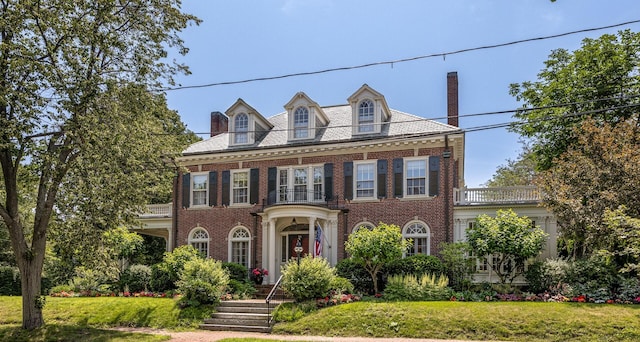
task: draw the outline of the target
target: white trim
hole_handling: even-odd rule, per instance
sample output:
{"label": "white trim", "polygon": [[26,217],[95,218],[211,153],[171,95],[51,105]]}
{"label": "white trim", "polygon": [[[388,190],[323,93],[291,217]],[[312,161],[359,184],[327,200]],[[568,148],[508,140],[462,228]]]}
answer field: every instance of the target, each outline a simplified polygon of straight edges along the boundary
{"label": "white trim", "polygon": [[[251,186],[250,173],[250,169],[234,169],[230,171],[230,183],[229,206],[235,206],[250,205],[249,200],[250,202],[250,192]],[[235,202],[234,191],[234,174],[246,173],[246,181],[247,185],[246,190],[246,202]]]}
{"label": "white trim", "polygon": [[[404,239],[417,238],[426,238],[426,253],[419,253],[414,251],[414,255],[421,254],[430,255],[431,233],[430,227],[424,222],[420,220],[413,220],[405,224],[402,230],[402,235]],[[407,229],[411,226],[417,224],[421,225],[425,228],[426,232],[425,234],[413,234],[407,233]],[[406,251],[403,256],[404,258],[406,255]]]}
{"label": "white trim", "polygon": [[[276,183],[276,202],[280,203],[293,202],[324,202],[324,189],[325,185],[324,174],[324,164],[306,164],[304,165],[294,165],[282,166],[277,168]],[[307,180],[306,187],[306,194],[307,198],[306,200],[296,199],[294,195],[295,183],[295,170],[302,169],[306,170],[306,176]],[[315,198],[314,184],[315,184],[314,171],[317,167],[320,169],[322,174],[321,177],[321,190],[322,198],[318,199]],[[287,176],[286,192],[285,196],[282,196],[281,189],[281,170],[287,170]],[[309,198],[309,196],[314,196],[313,198]]]}
{"label": "white trim", "polygon": [[351,233],[355,233],[357,231],[363,227],[361,226],[366,226],[364,227],[371,226],[369,227],[374,228],[377,226],[372,223],[368,221],[361,221],[353,226],[351,230]]}
{"label": "white trim", "polygon": [[[429,197],[428,193],[429,187],[429,156],[421,156],[419,157],[408,157],[404,158],[403,163],[403,198],[422,198]],[[409,195],[407,192],[407,178],[408,180],[407,163],[416,161],[424,161],[425,170],[424,181],[425,179],[424,190],[424,194],[413,194]]]}
{"label": "white trim", "polygon": [[[366,200],[377,199],[377,191],[378,187],[377,182],[377,160],[362,160],[360,161],[354,161],[353,164],[354,174],[352,188],[353,186],[353,200],[355,201],[362,200]],[[373,192],[371,196],[366,196],[358,197],[358,166],[369,165],[372,167],[373,175]]]}

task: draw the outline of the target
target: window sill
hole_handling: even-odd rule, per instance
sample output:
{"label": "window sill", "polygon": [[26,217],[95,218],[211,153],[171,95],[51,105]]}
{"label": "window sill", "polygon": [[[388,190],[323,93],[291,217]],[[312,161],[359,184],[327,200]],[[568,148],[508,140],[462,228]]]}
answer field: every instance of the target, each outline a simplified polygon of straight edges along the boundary
{"label": "window sill", "polygon": [[207,205],[197,205],[195,206],[191,206],[186,209],[190,210],[205,210],[211,208]]}
{"label": "window sill", "polygon": [[228,208],[248,208],[253,207],[253,205],[248,203],[234,203],[229,205]]}
{"label": "window sill", "polygon": [[350,203],[366,203],[381,202],[381,200],[377,198],[355,198],[351,200]]}
{"label": "window sill", "polygon": [[432,200],[436,198],[436,196],[429,196],[426,195],[422,196],[417,196],[403,197],[397,198],[398,200],[403,201],[407,201],[426,200]]}

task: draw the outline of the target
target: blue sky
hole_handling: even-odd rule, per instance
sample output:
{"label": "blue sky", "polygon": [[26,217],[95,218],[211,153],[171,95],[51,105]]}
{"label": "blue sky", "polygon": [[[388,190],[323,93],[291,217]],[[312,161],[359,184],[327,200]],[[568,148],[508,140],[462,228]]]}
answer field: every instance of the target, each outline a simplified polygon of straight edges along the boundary
{"label": "blue sky", "polygon": [[[350,66],[415,57],[562,33],[640,19],[640,3],[636,0],[607,1],[599,0],[520,0],[516,1],[450,0],[446,1],[416,0],[381,1],[377,0],[232,0],[183,0],[183,10],[202,19],[202,25],[189,27],[181,35],[190,51],[186,57],[176,57],[190,67],[193,75],[177,77],[177,82],[184,86],[233,81]],[[297,91],[303,91],[322,106],[344,104],[349,96],[365,83],[383,94],[391,108],[427,118],[446,117],[446,73],[457,70],[459,81],[459,115],[516,109],[521,105],[508,94],[509,84],[535,79],[552,49],[577,50],[585,37],[594,38],[623,29],[640,30],[640,23],[626,26],[497,48],[367,68],[275,80],[203,88],[167,91],[168,106],[177,111],[190,130],[200,133],[209,131],[210,112],[226,110],[240,97],[266,117],[283,112],[283,107]],[[516,157],[520,149],[519,136],[503,129],[466,133],[465,179],[467,187],[476,187],[490,179],[498,166]],[[460,127],[467,128],[511,121],[510,114],[460,119]]]}

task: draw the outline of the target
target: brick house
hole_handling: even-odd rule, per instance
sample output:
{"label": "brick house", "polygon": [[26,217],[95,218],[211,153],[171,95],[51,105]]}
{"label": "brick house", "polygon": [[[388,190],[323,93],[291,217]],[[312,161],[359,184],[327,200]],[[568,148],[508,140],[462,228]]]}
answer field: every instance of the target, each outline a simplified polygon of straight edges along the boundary
{"label": "brick house", "polygon": [[407,254],[436,254],[440,242],[453,241],[453,189],[463,186],[464,146],[464,132],[458,127],[457,98],[457,73],[447,74],[448,125],[391,109],[383,95],[365,84],[347,98],[347,104],[335,106],[321,106],[302,92],[297,93],[284,106],[285,112],[267,118],[241,98],[223,113],[211,113],[211,138],[189,146],[176,161],[187,170],[176,178],[173,208],[169,247],[191,244],[212,258],[243,264],[249,268],[260,267],[269,269],[268,284],[278,279],[280,266],[296,255],[294,248],[300,238],[303,249],[302,255],[319,253],[333,265],[345,257],[344,242],[352,231],[383,222],[400,226],[404,236],[412,238],[413,244]]}

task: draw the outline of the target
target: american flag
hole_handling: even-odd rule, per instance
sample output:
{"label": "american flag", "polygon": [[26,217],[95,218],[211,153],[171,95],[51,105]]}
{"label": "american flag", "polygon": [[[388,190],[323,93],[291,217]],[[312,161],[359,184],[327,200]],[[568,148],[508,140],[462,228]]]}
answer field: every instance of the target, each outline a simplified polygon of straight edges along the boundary
{"label": "american flag", "polygon": [[315,244],[314,253],[314,257],[322,256],[322,248],[323,232],[321,227],[318,222],[316,225]]}

